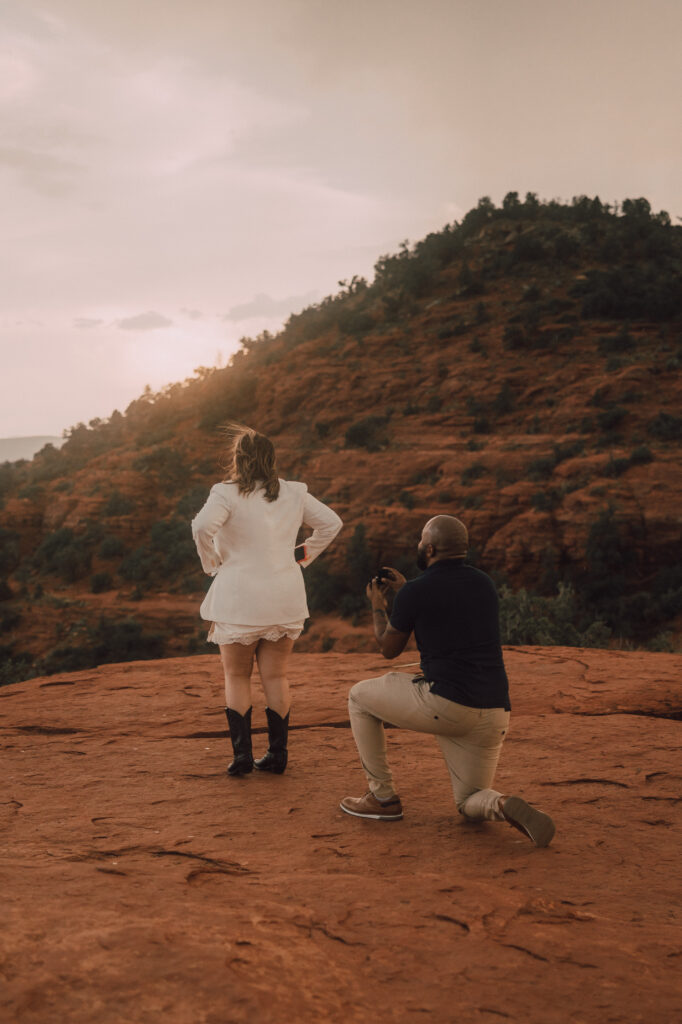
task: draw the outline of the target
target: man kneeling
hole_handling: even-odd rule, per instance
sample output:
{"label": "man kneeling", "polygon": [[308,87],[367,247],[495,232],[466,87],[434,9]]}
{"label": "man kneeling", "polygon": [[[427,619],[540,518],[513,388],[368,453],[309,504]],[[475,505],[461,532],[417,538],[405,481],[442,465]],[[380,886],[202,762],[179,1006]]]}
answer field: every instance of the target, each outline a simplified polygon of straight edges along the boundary
{"label": "man kneeling", "polygon": [[[417,563],[423,573],[409,583],[396,569],[383,569],[384,583],[373,580],[366,590],[373,609],[374,631],[384,657],[391,660],[402,653],[413,630],[421,658],[419,675],[395,672],[359,682],[350,690],[349,709],[352,731],[371,790],[361,798],[346,797],[340,805],[346,814],[389,822],[403,817],[401,800],[395,792],[387,759],[383,723],[436,735],[447,765],[458,809],[467,819],[506,821],[527,835],[538,846],[547,847],[556,832],[552,819],[517,796],[504,796],[491,788],[510,717],[509,689],[500,642],[498,600],[491,578],[464,562],[469,542],[466,527],[456,517],[439,515],[426,522],[417,550]],[[390,623],[386,610],[386,594],[390,587],[395,593]]]}

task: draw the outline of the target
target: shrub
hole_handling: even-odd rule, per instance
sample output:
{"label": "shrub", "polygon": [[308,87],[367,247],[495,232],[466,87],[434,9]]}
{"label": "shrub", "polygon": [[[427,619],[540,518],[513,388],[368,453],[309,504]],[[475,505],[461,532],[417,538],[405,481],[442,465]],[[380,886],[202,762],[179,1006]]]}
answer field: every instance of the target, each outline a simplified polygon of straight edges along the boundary
{"label": "shrub", "polygon": [[640,445],[632,451],[629,459],[630,465],[639,465],[649,463],[654,459],[653,454],[647,445]]}
{"label": "shrub", "polygon": [[408,482],[411,486],[427,483],[430,485],[435,485],[439,478],[439,466],[436,464],[415,471],[410,477]]}
{"label": "shrub", "polygon": [[206,486],[199,485],[186,492],[178,502],[175,508],[176,515],[188,520],[194,517],[204,504],[208,496],[208,490]]}
{"label": "shrub", "polygon": [[196,550],[188,524],[185,521],[175,518],[158,521],[152,525],[150,533],[150,543],[153,550],[163,554],[170,554],[175,564],[192,559],[196,557]]}
{"label": "shrub", "polygon": [[483,503],[483,496],[479,494],[472,495],[468,494],[462,498],[460,503],[463,508],[470,509],[476,509],[481,507]]}
{"label": "shrub", "polygon": [[121,494],[120,492],[114,491],[109,497],[102,510],[102,515],[106,517],[116,517],[131,514],[134,510],[134,504],[130,498]]}
{"label": "shrub", "polygon": [[478,462],[464,469],[461,475],[461,481],[462,485],[466,486],[478,479],[483,475],[489,472],[489,469],[482,463]]}
{"label": "shrub", "polygon": [[493,400],[492,405],[492,411],[497,415],[503,415],[509,413],[514,410],[515,406],[514,396],[510,386],[509,381],[504,381],[499,391]]}
{"label": "shrub", "polygon": [[0,633],[5,634],[15,628],[21,620],[21,613],[13,608],[4,610],[0,618]]}
{"label": "shrub", "polygon": [[30,678],[36,674],[32,664],[31,656],[24,654],[14,654],[11,647],[4,646],[0,648],[0,686],[16,683]]}
{"label": "shrub", "polygon": [[623,474],[630,466],[630,460],[624,457],[614,458],[610,456],[609,460],[603,468],[602,472],[605,476],[612,477],[617,477]]}
{"label": "shrub", "polygon": [[598,350],[601,355],[620,354],[630,351],[635,348],[636,343],[634,338],[627,330],[623,329],[618,334],[602,337],[598,343]]}
{"label": "shrub", "polygon": [[539,238],[531,234],[522,234],[516,241],[511,253],[511,258],[513,262],[536,262],[545,259],[546,255],[546,250],[543,244]]}
{"label": "shrub", "polygon": [[15,532],[4,528],[0,528],[0,573],[7,575],[11,574],[18,565],[20,560],[19,535]]}
{"label": "shrub", "polygon": [[576,238],[561,231],[554,240],[554,255],[557,260],[562,261],[566,261],[572,259],[578,252],[580,247]]}
{"label": "shrub", "polygon": [[165,487],[174,487],[186,480],[187,474],[187,468],[181,455],[175,448],[167,446],[155,448],[137,458],[133,464],[134,468],[147,475],[151,474],[158,479],[159,484]]}
{"label": "shrub", "polygon": [[109,572],[104,571],[96,573],[91,577],[90,584],[91,593],[99,593],[112,589],[113,584],[113,580]]}
{"label": "shrub", "polygon": [[538,491],[531,496],[531,504],[533,508],[539,511],[550,511],[556,507],[560,502],[560,495],[556,487],[551,489]]}
{"label": "shrub", "polygon": [[600,430],[604,432],[612,431],[619,426],[627,415],[627,409],[615,405],[611,405],[597,415],[597,423]]}
{"label": "shrub", "polygon": [[607,317],[628,320],[662,321],[673,319],[682,309],[682,276],[677,268],[671,264],[660,266],[652,262],[621,266],[617,266],[604,270],[595,269],[588,272],[586,281],[578,284],[573,293],[582,297],[582,315],[587,318]]}
{"label": "shrub", "polygon": [[37,663],[36,668],[42,675],[90,668],[103,663],[111,663],[162,658],[165,650],[165,639],[159,634],[146,632],[140,623],[132,618],[113,620],[102,617],[96,627],[88,629],[86,636],[77,644],[66,643],[59,645]]}
{"label": "shrub", "polygon": [[82,538],[77,538],[70,528],[62,527],[45,538],[38,548],[34,556],[34,563],[37,567],[42,568],[49,572],[53,572],[68,582],[74,582],[86,575],[90,567],[90,555],[86,548]]}
{"label": "shrub", "polygon": [[625,520],[618,516],[613,506],[609,505],[601,511],[590,527],[587,540],[585,554],[586,570],[578,577],[581,589],[581,595],[586,604],[598,610],[608,624],[614,626],[619,617],[617,610],[618,601],[628,589],[628,581],[636,566],[637,541],[641,541],[641,523]]}
{"label": "shrub", "polygon": [[673,633],[670,631],[660,631],[647,645],[647,650],[654,652],[672,653],[674,651],[673,640]]}
{"label": "shrub", "polygon": [[374,327],[374,319],[368,312],[362,309],[341,307],[337,314],[337,322],[340,330],[343,334],[358,337],[363,336]]}
{"label": "shrub", "polygon": [[547,478],[552,475],[557,464],[556,456],[549,456],[547,457],[540,457],[531,461],[528,466],[527,471],[529,477],[534,480],[538,480]]}
{"label": "shrub", "polygon": [[188,524],[182,520],[172,518],[158,521],[152,526],[147,544],[141,545],[125,557],[119,567],[119,573],[123,579],[140,584],[152,581],[175,579],[188,568],[196,564],[197,560],[196,550]]}
{"label": "shrub", "polygon": [[119,567],[118,572],[122,579],[139,584],[148,580],[153,576],[156,563],[155,555],[144,545],[135,549],[124,558]]}
{"label": "shrub", "polygon": [[376,567],[374,557],[368,546],[364,524],[360,523],[355,529],[346,549],[346,571],[342,574],[331,573],[324,564],[317,560],[304,572],[309,607],[311,611],[334,612],[345,617],[353,617],[366,606],[365,588]]}
{"label": "shrub", "polygon": [[364,448],[371,452],[380,451],[388,445],[388,439],[386,428],[388,417],[380,415],[372,414],[357,421],[346,430],[345,437],[345,447]]}
{"label": "shrub", "polygon": [[331,573],[324,563],[317,558],[304,572],[308,605],[311,612],[329,613],[334,612],[338,613],[340,601],[346,590],[346,582],[341,575]]}
{"label": "shrub", "polygon": [[99,557],[103,559],[111,559],[119,557],[125,552],[125,546],[122,540],[116,536],[108,536],[103,539],[100,545],[98,552]]}
{"label": "shrub", "polygon": [[522,294],[522,302],[537,302],[541,297],[541,288],[535,283],[531,283],[524,288]]}
{"label": "shrub", "polygon": [[437,338],[440,340],[446,340],[451,337],[456,337],[466,333],[470,325],[461,317],[456,320],[450,322],[446,324],[437,331]]}
{"label": "shrub", "polygon": [[464,262],[458,277],[457,282],[460,294],[469,297],[473,297],[481,295],[485,293],[485,285],[480,275],[476,275],[472,272],[470,267],[467,262]]}
{"label": "shrub", "polygon": [[145,631],[141,624],[131,617],[116,621],[102,618],[94,634],[94,655],[97,663],[155,659],[163,657],[165,646],[165,640],[161,635]]}
{"label": "shrub", "polygon": [[682,438],[682,417],[678,417],[665,412],[660,412],[657,416],[647,422],[646,429],[648,434],[652,437],[662,441],[678,440]]}
{"label": "shrub", "polygon": [[45,492],[43,487],[39,484],[33,483],[19,491],[18,497],[33,502],[37,502],[43,497]]}
{"label": "shrub", "polygon": [[407,509],[413,509],[415,506],[415,497],[410,491],[402,490],[397,497],[398,502]]}
{"label": "shrub", "polygon": [[556,597],[546,598],[530,593],[523,589],[514,594],[506,585],[500,588],[500,624],[502,643],[513,645],[538,645],[547,646],[558,645],[592,647],[606,647],[611,632],[604,622],[597,620],[584,629],[580,625],[580,612],[574,591],[571,586],[560,583]]}
{"label": "shrub", "polygon": [[528,344],[525,332],[522,326],[517,323],[508,323],[505,328],[503,335],[503,346],[509,350],[517,350],[525,348]]}

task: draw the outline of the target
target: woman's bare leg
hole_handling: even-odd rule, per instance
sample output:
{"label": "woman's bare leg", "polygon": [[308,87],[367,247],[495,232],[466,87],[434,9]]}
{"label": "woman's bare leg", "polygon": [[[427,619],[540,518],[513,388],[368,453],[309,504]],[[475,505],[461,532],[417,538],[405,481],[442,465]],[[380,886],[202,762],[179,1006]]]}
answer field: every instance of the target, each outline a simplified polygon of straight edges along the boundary
{"label": "woman's bare leg", "polygon": [[293,648],[294,641],[287,636],[277,641],[271,641],[263,640],[259,641],[256,652],[257,661],[267,705],[272,710],[284,718],[288,713],[290,705],[289,686],[286,673],[288,660]]}
{"label": "woman's bare leg", "polygon": [[225,698],[227,707],[243,715],[251,706],[251,675],[253,667],[254,655],[259,642],[248,645],[244,645],[237,643],[220,645],[220,653],[225,679]]}

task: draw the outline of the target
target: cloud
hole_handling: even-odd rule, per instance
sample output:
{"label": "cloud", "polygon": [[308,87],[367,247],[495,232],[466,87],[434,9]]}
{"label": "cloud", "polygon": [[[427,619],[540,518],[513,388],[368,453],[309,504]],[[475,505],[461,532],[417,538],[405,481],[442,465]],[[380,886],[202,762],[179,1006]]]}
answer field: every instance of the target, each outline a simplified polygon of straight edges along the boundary
{"label": "cloud", "polygon": [[85,317],[78,317],[73,320],[74,327],[81,329],[91,329],[99,326],[104,322],[100,319],[97,319]]}
{"label": "cloud", "polygon": [[284,317],[296,309],[300,309],[315,302],[319,297],[319,292],[311,291],[304,295],[292,296],[277,300],[264,293],[259,293],[249,302],[234,306],[222,318],[233,322],[237,322],[258,317]]}
{"label": "cloud", "polygon": [[150,311],[116,321],[116,326],[121,329],[136,331],[145,331],[166,328],[172,326],[173,321],[157,312]]}
{"label": "cloud", "polygon": [[181,313],[188,318],[192,320],[198,320],[203,319],[204,314],[199,310],[186,308],[182,308]]}
{"label": "cloud", "polygon": [[0,164],[16,172],[26,186],[49,196],[61,196],[73,190],[74,186],[73,176],[80,170],[76,162],[45,151],[17,146],[2,146],[0,150]]}

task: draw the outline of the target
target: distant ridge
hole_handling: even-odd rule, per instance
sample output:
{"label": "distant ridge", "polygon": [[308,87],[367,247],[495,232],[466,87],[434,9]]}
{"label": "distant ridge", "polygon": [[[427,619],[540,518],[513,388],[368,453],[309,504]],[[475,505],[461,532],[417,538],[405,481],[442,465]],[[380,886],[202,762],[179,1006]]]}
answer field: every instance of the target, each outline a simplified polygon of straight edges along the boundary
{"label": "distant ridge", "polygon": [[61,447],[65,439],[60,436],[35,436],[0,438],[0,462],[15,461],[22,459],[30,459],[47,444],[52,444],[56,448]]}
{"label": "distant ridge", "polygon": [[415,546],[425,521],[436,514],[458,515],[469,529],[470,562],[492,575],[500,594],[501,634],[505,645],[638,646],[670,653],[682,644],[682,492],[679,370],[682,365],[682,228],[640,198],[607,208],[596,198],[578,197],[567,205],[509,192],[498,209],[486,196],[457,223],[377,260],[373,282],[354,276],[334,295],[290,317],[280,334],[246,338],[227,367],[198,367],[193,378],[144,393],[122,412],[73,426],[59,449],[48,444],[29,462],[0,462],[0,686],[34,676],[91,669],[97,664],[209,653],[198,611],[207,587],[188,526],[226,465],[222,424],[245,421],[274,440],[282,473],[305,484],[339,513],[345,525],[340,540],[305,572],[312,623],[298,647],[308,652],[371,650],[374,643],[365,595],[366,580],[387,560],[407,576],[416,575]]}

